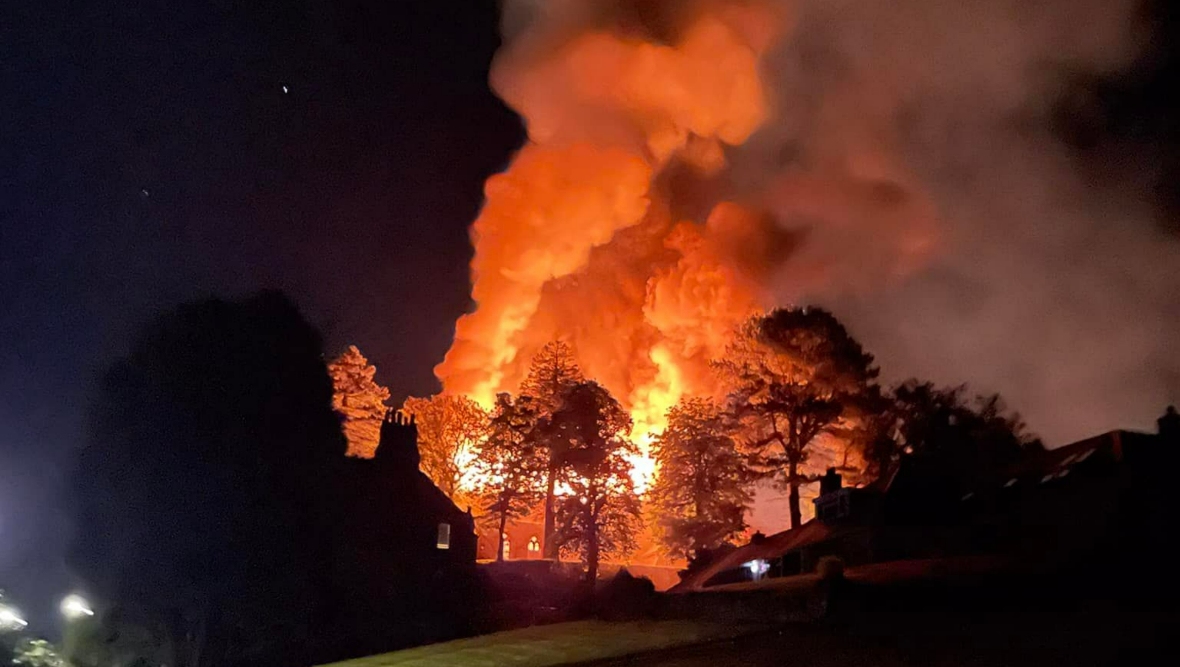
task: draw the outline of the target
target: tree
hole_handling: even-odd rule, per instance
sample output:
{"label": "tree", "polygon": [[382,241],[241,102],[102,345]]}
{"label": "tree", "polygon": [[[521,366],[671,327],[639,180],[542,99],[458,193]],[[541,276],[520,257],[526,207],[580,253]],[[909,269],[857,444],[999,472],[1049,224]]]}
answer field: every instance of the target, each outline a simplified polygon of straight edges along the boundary
{"label": "tree", "polygon": [[102,379],[90,407],[87,437],[73,481],[74,537],[70,563],[97,597],[117,605],[137,623],[165,628],[174,657],[169,664],[182,666],[291,664],[303,652],[324,604],[331,523],[322,503],[331,496],[334,471],[344,463],[345,442],[332,407],[332,384],[323,360],[321,338],[283,294],[266,292],[240,301],[205,300],[179,306],[144,327],[127,356],[115,363]]}
{"label": "tree", "polygon": [[952,487],[947,493],[960,493],[976,489],[981,481],[991,478],[1015,463],[1026,452],[1042,448],[1041,443],[1029,432],[1018,414],[1009,414],[999,394],[968,398],[966,386],[939,388],[931,383],[911,379],[894,387],[889,394],[890,406],[883,419],[882,432],[874,441],[869,458],[883,469],[905,455]]}
{"label": "tree", "polygon": [[571,387],[586,380],[574,356],[572,347],[564,341],[556,340],[547,343],[535,354],[530,363],[530,368],[520,387],[520,394],[533,397],[543,412],[551,413],[560,406],[564,393]]}
{"label": "tree", "polygon": [[489,431],[488,414],[474,401],[464,396],[439,394],[428,398],[409,397],[405,402],[402,411],[413,418],[418,430],[418,447],[421,458],[421,469],[445,494],[458,504],[461,499],[464,479],[472,468],[473,462]]}
{"label": "tree", "polygon": [[374,381],[376,370],[361,353],[356,346],[350,345],[346,351],[327,366],[334,385],[333,407],[342,417],[344,434],[348,442],[347,455],[364,458],[373,458],[379,442],[381,427],[388,410],[386,403],[390,396],[389,390]]}
{"label": "tree", "polygon": [[[497,395],[496,405],[492,414],[490,432],[480,454],[478,464],[488,482],[485,489],[485,510],[497,518],[499,535],[504,535],[508,520],[526,516],[536,505],[541,496],[548,467],[547,461],[538,450],[532,431],[537,422],[538,409],[532,397],[524,396],[514,400],[507,392]],[[502,539],[497,539],[497,560],[501,562],[504,558]]]}
{"label": "tree", "polygon": [[591,380],[571,386],[565,393],[561,405],[540,427],[552,442],[562,442],[564,451],[560,479],[568,488],[568,493],[560,496],[555,508],[558,528],[555,534],[555,543],[563,550],[578,553],[587,570],[587,578],[590,583],[596,581],[601,555],[624,555],[634,549],[641,506],[630,474],[632,466],[628,458],[636,455],[637,450],[628,438],[632,425],[631,417],[604,388]]}
{"label": "tree", "polygon": [[[531,396],[537,404],[540,418],[549,417],[561,406],[562,398],[570,388],[585,380],[582,372],[575,360],[571,346],[567,342],[556,340],[545,344],[532,359],[528,373],[520,388],[521,396]],[[548,462],[544,511],[544,556],[555,560],[558,556],[558,546],[555,538],[555,490],[558,475],[563,464],[564,443],[542,439],[537,442],[544,450]]]}
{"label": "tree", "polygon": [[743,531],[745,511],[751,501],[750,478],[745,459],[738,451],[720,410],[711,400],[699,398],[685,398],[668,412],[668,426],[653,442],[653,454],[658,465],[659,475],[650,491],[650,500],[656,515],[655,525],[660,538],[673,557],[690,558],[699,550],[716,548]]}
{"label": "tree", "polygon": [[813,480],[800,470],[807,460],[810,446],[821,436],[836,434],[856,416],[862,404],[879,392],[874,383],[878,373],[871,358],[831,313],[819,308],[790,308],[752,317],[744,323],[724,359],[714,362],[730,386],[726,413],[742,426],[742,442],[752,470],[778,478],[789,490],[789,508],[792,529],[802,524],[799,485]]}
{"label": "tree", "polygon": [[16,645],[11,663],[15,667],[69,667],[67,661],[61,657],[54,646],[48,641],[41,639],[23,639]]}

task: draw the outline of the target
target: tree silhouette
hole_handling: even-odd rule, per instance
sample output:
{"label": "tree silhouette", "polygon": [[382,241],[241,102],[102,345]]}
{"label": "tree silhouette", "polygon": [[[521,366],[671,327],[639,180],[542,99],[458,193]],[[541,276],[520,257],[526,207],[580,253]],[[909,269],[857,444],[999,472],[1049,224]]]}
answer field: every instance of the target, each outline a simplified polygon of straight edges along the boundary
{"label": "tree silhouette", "polygon": [[653,453],[660,473],[650,492],[650,501],[656,517],[655,524],[659,538],[673,557],[690,558],[699,550],[716,548],[745,529],[744,514],[751,500],[749,474],[745,458],[739,453],[719,408],[709,399],[687,398],[668,411],[668,426],[653,442]]}
{"label": "tree silhouette", "polygon": [[546,343],[532,358],[529,370],[520,387],[520,394],[533,397],[539,403],[539,409],[550,414],[560,406],[563,394],[571,387],[585,380],[583,373],[577,363],[571,346],[563,341],[557,340]]}
{"label": "tree silhouette", "polygon": [[741,442],[755,471],[775,477],[787,486],[791,527],[801,526],[799,485],[813,480],[800,470],[807,460],[810,446],[821,436],[835,434],[843,425],[840,420],[855,417],[859,405],[878,393],[874,381],[878,374],[872,359],[829,312],[818,308],[777,309],[765,315],[752,317],[742,326],[734,343],[727,350],[726,357],[714,363],[730,386],[726,412],[743,427]]}
{"label": "tree silhouette", "polygon": [[464,476],[470,471],[478,450],[489,433],[488,414],[474,401],[464,396],[439,394],[428,398],[408,397],[401,410],[406,414],[412,416],[417,427],[421,469],[446,495],[459,505]]}
{"label": "tree silhouette", "polygon": [[641,507],[630,474],[632,466],[628,458],[638,452],[628,438],[632,423],[630,416],[607,391],[595,382],[587,381],[572,386],[565,392],[561,406],[540,427],[552,441],[563,443],[564,450],[561,478],[569,492],[559,497],[555,510],[558,528],[555,534],[555,543],[563,550],[579,554],[586,569],[589,583],[596,580],[602,554],[621,555],[633,551]]}
{"label": "tree silhouette", "polygon": [[209,300],[187,304],[164,315],[144,329],[128,355],[105,375],[90,408],[88,434],[73,483],[75,541],[70,560],[99,598],[118,602],[128,614],[167,626],[176,666],[289,664],[305,647],[322,604],[332,521],[322,505],[347,447],[332,409],[332,384],[323,361],[320,337],[282,294],[267,292],[239,302]]}
{"label": "tree silhouette", "polygon": [[[521,396],[532,396],[538,406],[539,416],[543,418],[551,416],[561,405],[564,396],[572,387],[586,380],[575,359],[571,345],[559,340],[546,343],[532,359],[528,373],[521,385]],[[555,560],[558,556],[558,545],[554,538],[556,521],[555,512],[555,488],[559,472],[563,464],[565,443],[560,441],[549,441],[538,435],[538,445],[543,447],[548,463],[544,511],[544,556]]]}
{"label": "tree silhouette", "polygon": [[967,397],[966,386],[940,388],[930,383],[911,379],[894,387],[890,393],[890,407],[884,416],[884,432],[875,440],[869,458],[885,469],[905,455],[927,470],[934,471],[947,484],[954,487],[947,493],[958,493],[974,490],[981,481],[994,476],[1017,461],[1022,454],[1043,447],[1028,431],[1018,414],[1009,414],[999,395]]}
{"label": "tree silhouette", "polygon": [[379,442],[381,427],[388,410],[386,403],[390,396],[389,390],[373,381],[376,370],[361,353],[356,346],[350,345],[346,351],[327,365],[334,387],[333,407],[343,418],[343,430],[348,443],[347,455],[363,458],[373,458]]}
{"label": "tree silhouette", "polygon": [[[514,400],[508,393],[500,393],[490,420],[490,434],[481,450],[477,465],[486,473],[487,485],[485,489],[485,511],[497,518],[499,535],[504,535],[508,520],[525,516],[533,509],[540,498],[548,468],[547,461],[538,450],[532,431],[537,423],[538,409],[532,397],[524,396]],[[497,539],[497,560],[501,562],[504,558],[502,539]]]}

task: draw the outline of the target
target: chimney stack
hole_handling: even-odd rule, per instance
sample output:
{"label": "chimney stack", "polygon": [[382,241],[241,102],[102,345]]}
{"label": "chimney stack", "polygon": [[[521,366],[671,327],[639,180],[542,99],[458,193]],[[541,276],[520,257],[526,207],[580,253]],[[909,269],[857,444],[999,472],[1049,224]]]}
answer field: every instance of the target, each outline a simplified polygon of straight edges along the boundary
{"label": "chimney stack", "polygon": [[838,492],[842,487],[842,476],[836,472],[836,468],[829,468],[824,476],[820,479],[820,495],[826,495],[830,493]]}

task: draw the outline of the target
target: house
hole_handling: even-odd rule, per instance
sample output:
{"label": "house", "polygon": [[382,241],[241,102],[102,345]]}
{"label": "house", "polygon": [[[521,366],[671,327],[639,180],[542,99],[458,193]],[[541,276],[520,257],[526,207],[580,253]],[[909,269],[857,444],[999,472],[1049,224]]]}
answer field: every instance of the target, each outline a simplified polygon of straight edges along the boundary
{"label": "house", "polygon": [[373,459],[349,458],[340,474],[332,510],[335,536],[328,575],[337,601],[338,618],[330,619],[342,645],[373,652],[456,637],[470,632],[476,611],[471,599],[477,598],[476,541],[474,522],[470,514],[460,509],[420,471],[416,426],[393,411],[382,425],[380,443]]}
{"label": "house", "polygon": [[[890,561],[982,555],[998,555],[1029,568],[1127,570],[1129,576],[1148,576],[1135,572],[1132,562],[1136,555],[1170,553],[1169,542],[1180,517],[1180,498],[1170,490],[1180,456],[1180,417],[1169,407],[1156,434],[1114,430],[1052,450],[1034,450],[995,477],[980,479],[976,487],[962,490],[940,478],[937,472],[905,459],[875,483],[865,488],[843,488],[840,476],[831,470],[821,481],[821,494],[815,501],[817,518],[795,529],[753,540],[747,545],[719,554],[713,561],[686,573],[676,591],[701,590],[721,585],[812,572],[821,557],[834,554],[851,566]],[[1160,572],[1151,568],[1154,586],[1159,586]]]}

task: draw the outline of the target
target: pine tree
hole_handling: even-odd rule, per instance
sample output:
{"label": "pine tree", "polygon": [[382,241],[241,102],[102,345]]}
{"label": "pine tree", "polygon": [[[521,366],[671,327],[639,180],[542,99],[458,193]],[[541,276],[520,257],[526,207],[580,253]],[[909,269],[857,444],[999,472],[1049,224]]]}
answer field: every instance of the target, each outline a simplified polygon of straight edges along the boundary
{"label": "pine tree", "polygon": [[521,383],[520,395],[533,397],[544,412],[550,413],[560,407],[561,396],[571,387],[586,380],[575,358],[572,347],[564,341],[556,340],[545,344],[532,358],[527,376]]}
{"label": "pine tree", "polygon": [[874,382],[879,371],[873,366],[873,359],[830,313],[820,308],[778,309],[746,321],[723,359],[715,363],[730,386],[726,413],[741,424],[743,433],[740,444],[746,449],[751,469],[776,478],[789,489],[788,501],[792,529],[802,524],[799,487],[815,478],[802,472],[811,446],[820,436],[836,434],[847,427],[846,422],[857,417],[862,405],[874,402],[880,391]]}
{"label": "pine tree", "polygon": [[[561,406],[562,398],[572,387],[584,381],[584,376],[575,359],[571,345],[558,339],[545,344],[532,359],[529,371],[521,386],[521,396],[532,396],[539,410],[539,417],[547,418]],[[555,560],[559,555],[554,535],[556,525],[555,510],[555,488],[566,445],[559,440],[548,440],[542,439],[537,442],[545,451],[548,461],[544,514],[544,556]]]}
{"label": "pine tree", "polygon": [[744,457],[739,453],[719,408],[709,399],[686,398],[668,412],[668,426],[652,445],[659,473],[650,493],[650,501],[656,516],[655,525],[657,535],[673,557],[690,558],[701,548],[715,548],[741,533],[745,529],[744,514],[751,501],[750,486],[751,478]]}
{"label": "pine tree", "polygon": [[579,554],[586,568],[589,583],[596,580],[601,556],[606,555],[625,555],[634,549],[639,525],[640,502],[630,475],[632,467],[628,458],[636,454],[636,448],[628,439],[632,423],[630,416],[607,391],[595,382],[583,382],[573,386],[566,392],[562,404],[540,428],[547,430],[547,435],[568,444],[560,470],[561,481],[569,488],[569,493],[561,496],[555,508],[558,524],[554,542],[561,549]]}
{"label": "pine tree", "polygon": [[[488,482],[484,490],[484,510],[495,519],[498,525],[497,535],[503,535],[509,520],[528,516],[542,496],[548,467],[547,460],[538,449],[531,430],[537,425],[538,410],[532,397],[524,396],[517,399],[506,393],[497,395],[496,405],[490,420],[490,431],[477,463]],[[503,540],[497,540],[497,560],[504,560]]]}
{"label": "pine tree", "polygon": [[449,497],[458,504],[467,500],[460,497],[465,476],[473,470],[474,462],[489,432],[488,414],[474,401],[466,397],[440,394],[427,398],[409,397],[404,403],[402,411],[413,418],[417,428],[421,470]]}
{"label": "pine tree", "polygon": [[348,443],[347,455],[362,458],[373,458],[379,443],[381,426],[388,409],[386,403],[390,396],[389,390],[377,384],[374,379],[376,368],[368,362],[356,346],[350,346],[343,354],[327,366],[334,385],[333,407],[343,420],[343,430]]}

